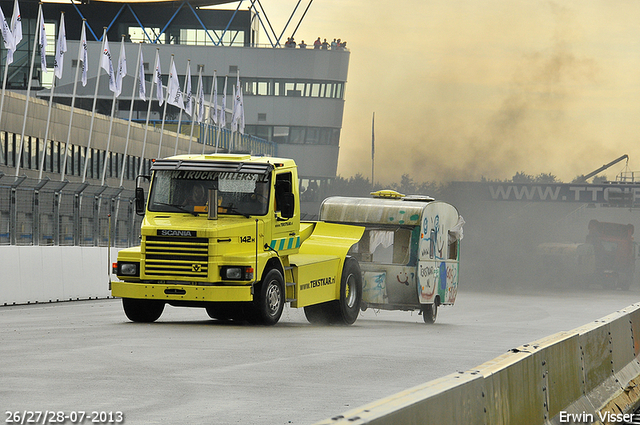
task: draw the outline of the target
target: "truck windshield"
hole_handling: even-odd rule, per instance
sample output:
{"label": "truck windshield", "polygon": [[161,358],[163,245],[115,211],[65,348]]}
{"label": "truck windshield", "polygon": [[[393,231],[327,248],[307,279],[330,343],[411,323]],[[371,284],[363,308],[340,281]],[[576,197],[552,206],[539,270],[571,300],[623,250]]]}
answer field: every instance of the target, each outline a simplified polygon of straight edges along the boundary
{"label": "truck windshield", "polygon": [[154,174],[148,206],[149,211],[160,212],[184,212],[196,215],[200,213],[207,213],[209,207],[208,202],[208,194],[210,189],[218,189],[218,214],[241,215],[245,216],[256,215],[265,215],[268,209],[270,192],[270,175],[261,174],[209,171],[156,170]]}

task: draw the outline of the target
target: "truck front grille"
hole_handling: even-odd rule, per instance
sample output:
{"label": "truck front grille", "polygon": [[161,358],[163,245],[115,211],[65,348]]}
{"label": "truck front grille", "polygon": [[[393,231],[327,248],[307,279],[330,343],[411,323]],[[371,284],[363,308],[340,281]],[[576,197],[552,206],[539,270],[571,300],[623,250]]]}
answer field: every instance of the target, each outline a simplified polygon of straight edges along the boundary
{"label": "truck front grille", "polygon": [[162,276],[200,278],[206,278],[208,274],[208,238],[185,237],[147,236],[143,238],[144,268],[146,276]]}

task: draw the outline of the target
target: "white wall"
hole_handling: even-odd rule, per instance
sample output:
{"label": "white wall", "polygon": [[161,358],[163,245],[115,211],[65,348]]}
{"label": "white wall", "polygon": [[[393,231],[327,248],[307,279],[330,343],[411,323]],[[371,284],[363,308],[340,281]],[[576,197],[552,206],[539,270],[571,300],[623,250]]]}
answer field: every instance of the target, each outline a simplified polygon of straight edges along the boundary
{"label": "white wall", "polygon": [[[108,262],[108,247],[76,247],[6,246],[0,246],[0,306],[8,305],[95,298],[105,298],[109,296],[110,266]],[[118,248],[111,248],[111,262],[116,261]]]}

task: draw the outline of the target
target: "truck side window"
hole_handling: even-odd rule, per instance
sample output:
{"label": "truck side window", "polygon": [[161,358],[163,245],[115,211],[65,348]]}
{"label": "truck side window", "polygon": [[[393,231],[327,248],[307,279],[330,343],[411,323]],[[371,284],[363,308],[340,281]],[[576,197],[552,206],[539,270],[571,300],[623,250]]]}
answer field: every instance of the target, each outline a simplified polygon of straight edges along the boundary
{"label": "truck side window", "polygon": [[286,215],[293,216],[294,212],[294,207],[292,187],[292,173],[289,172],[276,175],[275,190],[275,211],[282,211],[284,216],[285,210],[289,210]]}

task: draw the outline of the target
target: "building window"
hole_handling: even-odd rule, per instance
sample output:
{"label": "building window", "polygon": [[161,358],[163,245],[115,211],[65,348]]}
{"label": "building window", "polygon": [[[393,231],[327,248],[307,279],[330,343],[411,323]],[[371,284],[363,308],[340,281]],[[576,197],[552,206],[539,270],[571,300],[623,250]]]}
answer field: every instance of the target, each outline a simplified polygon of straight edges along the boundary
{"label": "building window", "polygon": [[[154,42],[160,33],[160,28],[146,27],[145,26],[144,30],[138,26],[134,27],[128,27],[128,34],[132,42],[136,43],[147,42]],[[164,44],[164,40],[161,38],[158,43]]]}
{"label": "building window", "polygon": [[6,148],[6,132],[2,131],[4,132],[0,132],[0,164],[5,165],[6,165],[6,154],[5,156]]}
{"label": "building window", "polygon": [[265,96],[270,94],[269,91],[270,86],[269,82],[265,81],[258,81],[257,84],[257,95]]}
{"label": "building window", "polygon": [[277,143],[288,143],[289,137],[289,127],[274,126],[273,133],[273,141]]}
{"label": "building window", "polygon": [[305,132],[306,128],[302,127],[291,127],[290,130],[290,138],[289,143],[294,144],[301,144],[305,143]]}

